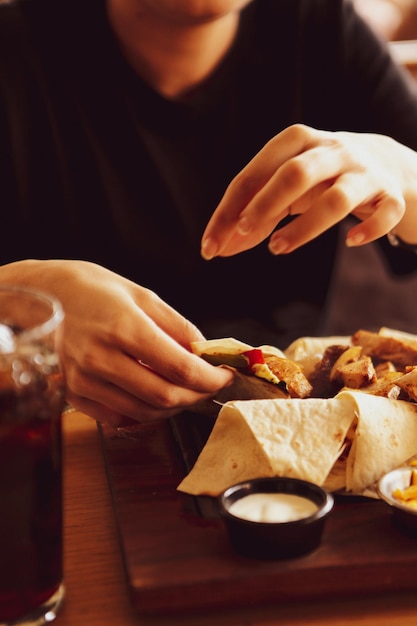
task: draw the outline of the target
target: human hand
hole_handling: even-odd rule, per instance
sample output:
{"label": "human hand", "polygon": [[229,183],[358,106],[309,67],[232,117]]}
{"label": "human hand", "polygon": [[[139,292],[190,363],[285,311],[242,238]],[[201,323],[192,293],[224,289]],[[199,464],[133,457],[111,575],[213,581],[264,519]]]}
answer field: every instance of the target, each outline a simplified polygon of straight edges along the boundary
{"label": "human hand", "polygon": [[65,313],[62,354],[67,384],[67,400],[73,406],[100,421],[116,425],[126,425],[130,419],[142,421],[167,417],[212,395],[233,380],[232,372],[210,365],[189,351],[191,342],[203,340],[201,333],[188,321],[159,298],[156,294],[121,277],[100,266],[80,261],[25,261],[1,267],[0,274],[12,281],[15,275],[20,280],[54,295],[61,300]]}
{"label": "human hand", "polygon": [[[417,242],[417,153],[383,135],[320,131],[301,125],[295,125],[286,129],[273,138],[232,181],[206,228],[202,240],[202,256],[207,259],[217,256],[230,256],[251,248],[270,236],[269,249],[274,254],[289,253],[318,236],[351,213],[363,221],[348,231],[346,244],[352,246],[365,244],[385,235],[394,229],[399,236],[410,242]],[[273,232],[279,222],[290,214],[299,216],[287,225]]]}

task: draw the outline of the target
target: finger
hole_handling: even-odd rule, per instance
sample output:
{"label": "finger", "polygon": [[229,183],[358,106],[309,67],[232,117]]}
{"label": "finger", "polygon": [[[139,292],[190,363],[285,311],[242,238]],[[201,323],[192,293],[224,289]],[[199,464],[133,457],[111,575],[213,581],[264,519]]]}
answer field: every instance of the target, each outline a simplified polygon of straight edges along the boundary
{"label": "finger", "polygon": [[313,148],[291,159],[282,165],[243,210],[234,224],[234,228],[225,244],[219,244],[217,255],[226,256],[230,255],[232,244],[234,253],[242,251],[260,243],[268,236],[279,222],[289,214],[292,205],[297,203],[304,196],[326,181],[332,180],[341,175],[346,166],[344,152],[336,145]]}
{"label": "finger", "polygon": [[165,419],[198,404],[212,396],[208,395],[190,395],[190,400],[183,403],[174,402],[171,404],[165,397],[160,407],[157,403],[152,404],[134,397],[129,398],[128,394],[121,393],[120,390],[108,385],[97,385],[98,393],[94,392],[94,384],[85,389],[88,395],[83,396],[68,390],[67,401],[75,408],[104,423],[108,423],[114,426],[119,426],[135,422],[149,421],[159,419]]}
{"label": "finger", "polygon": [[[178,384],[165,378],[147,366],[134,365],[136,373],[131,389],[127,388],[127,400],[133,398],[151,407],[159,409],[170,409],[188,406],[200,401],[204,398],[215,394],[218,390],[226,385],[223,379],[220,385],[206,385],[205,381],[197,380],[195,386],[191,386],[189,378],[182,372],[180,378],[184,377],[185,382],[180,381]],[[228,385],[233,379],[233,373],[228,371],[225,379]],[[124,413],[130,415],[135,411],[134,405],[131,412],[128,406],[118,408],[123,408]],[[206,364],[210,370],[218,371],[225,368],[219,368]],[[199,362],[205,363],[200,357],[194,357]],[[110,386],[108,389],[109,395],[112,391]],[[119,382],[122,383],[127,387],[123,380]],[[119,390],[118,384],[116,385],[117,391]]]}
{"label": "finger", "polygon": [[[222,249],[221,256],[226,257],[231,256],[252,248],[258,244],[260,240],[265,240],[275,230],[277,223],[275,216],[272,220],[264,223],[260,223],[255,233],[249,233],[245,236],[235,231],[224,249]],[[288,207],[288,213],[293,216],[301,214],[307,211],[315,201],[324,191],[330,187],[333,181],[326,181],[311,189],[305,193]]]}
{"label": "finger", "polygon": [[178,344],[189,350],[191,342],[204,340],[205,338],[199,329],[177,311],[164,301],[156,294],[153,291],[141,288],[138,293],[134,301],[135,305],[139,307],[147,317],[155,323],[156,327],[162,330]]}
{"label": "finger", "polygon": [[[102,369],[94,368],[94,376],[89,372],[82,372],[74,368],[69,370],[67,374],[67,385],[73,399],[85,397],[98,403],[106,405],[119,414],[135,418],[138,413],[144,411],[148,412],[164,410],[171,410],[191,405],[214,394],[226,384],[206,388],[196,391],[185,386],[172,383],[149,368],[127,357],[122,357],[117,360],[120,366],[113,369]],[[226,379],[227,384],[233,380],[233,374],[228,370]],[[215,371],[222,369],[206,364],[211,369]],[[196,358],[204,364],[203,359]]]}
{"label": "finger", "polygon": [[269,237],[275,228],[278,220],[274,219],[260,224],[256,230],[245,235],[240,234],[235,228],[229,239],[219,253],[219,256],[224,257],[229,257],[251,249]]}
{"label": "finger", "polygon": [[405,212],[406,204],[402,195],[393,196],[392,194],[385,193],[375,201],[371,205],[368,210],[361,207],[359,213],[358,217],[368,214],[362,223],[349,230],[346,237],[346,246],[353,247],[374,241],[384,236],[394,229],[400,221]]}
{"label": "finger", "polygon": [[[120,358],[121,361],[118,368],[119,357],[104,374],[125,388],[134,391],[138,386],[138,375],[141,384],[148,387],[149,395],[155,393],[158,379],[162,378],[167,382],[175,386],[199,393],[213,393],[231,382],[232,376],[230,372],[213,366],[181,346],[171,337],[163,332],[151,322],[148,326],[145,338],[142,334],[137,342],[133,341],[130,354],[133,358],[129,363]],[[139,373],[137,361],[145,365]]]}
{"label": "finger", "polygon": [[[357,212],[372,216],[366,220],[366,225],[355,226],[351,233],[356,239],[356,244],[352,240],[351,245],[357,245],[367,243],[387,233],[398,221],[398,215],[402,213],[399,204],[399,196],[380,192],[380,196],[376,196],[372,181],[368,180],[366,176],[354,173],[345,175],[339,179],[315,201],[308,211],[288,225],[274,233],[271,237],[269,243],[269,250],[274,254],[288,253],[312,240],[345,218],[348,214]],[[372,217],[377,210],[379,205],[382,210],[378,219]]]}
{"label": "finger", "polygon": [[[234,229],[227,243],[218,249],[218,255],[224,257],[234,255],[254,247],[266,239],[271,234],[282,219],[289,215],[294,215],[301,212],[308,213],[312,208],[312,204],[323,198],[323,190],[328,189],[332,181],[342,170],[342,164],[341,159],[331,155],[327,150],[318,149],[310,151],[308,155],[294,158],[291,162],[284,164],[281,169],[277,171],[268,183],[248,205],[235,223]],[[291,227],[301,235],[304,226],[297,219],[297,226]],[[322,181],[320,173],[325,171],[326,181]],[[322,231],[330,226],[325,224]],[[304,242],[309,240],[307,233]],[[304,218],[307,227],[308,219]],[[321,232],[319,228],[316,235]]]}
{"label": "finger", "polygon": [[209,222],[202,237],[202,256],[207,259],[212,258],[226,248],[232,236],[240,215],[245,208],[268,182],[276,170],[282,166],[287,160],[299,154],[311,146],[313,141],[317,140],[319,132],[301,125],[295,125],[286,129],[267,143],[264,147],[235,178],[228,187],[220,203]]}
{"label": "finger", "polygon": [[[202,393],[213,393],[231,382],[232,377],[229,371],[214,367],[190,352],[190,344],[192,340],[202,340],[202,335],[195,327],[152,292],[142,289],[136,299],[141,306],[125,307],[125,315],[117,317],[111,334],[107,336],[102,345],[95,345],[86,358],[85,366],[81,366],[85,373],[94,372],[97,377],[107,380],[133,393],[138,393],[138,386],[143,378],[143,372],[139,370],[138,361],[142,362],[167,381],[175,385]],[[187,344],[186,348],[180,342]],[[78,364],[81,358],[77,357]]]}
{"label": "finger", "polygon": [[269,250],[274,254],[290,252],[319,236],[349,215],[354,208],[363,201],[365,190],[359,185],[353,184],[356,177],[347,175],[342,177],[316,199],[310,208],[285,227],[274,232],[269,241]]}

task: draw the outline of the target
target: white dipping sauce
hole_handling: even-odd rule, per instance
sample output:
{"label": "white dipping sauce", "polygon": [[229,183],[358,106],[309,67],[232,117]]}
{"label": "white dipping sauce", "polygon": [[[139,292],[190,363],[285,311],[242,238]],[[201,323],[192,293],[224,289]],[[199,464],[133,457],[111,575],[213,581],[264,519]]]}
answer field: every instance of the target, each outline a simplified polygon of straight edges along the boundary
{"label": "white dipping sauce", "polygon": [[318,510],[318,506],[309,499],[297,495],[282,493],[257,493],[248,495],[235,501],[229,508],[230,513],[237,517],[251,521],[272,523],[293,521],[311,516]]}

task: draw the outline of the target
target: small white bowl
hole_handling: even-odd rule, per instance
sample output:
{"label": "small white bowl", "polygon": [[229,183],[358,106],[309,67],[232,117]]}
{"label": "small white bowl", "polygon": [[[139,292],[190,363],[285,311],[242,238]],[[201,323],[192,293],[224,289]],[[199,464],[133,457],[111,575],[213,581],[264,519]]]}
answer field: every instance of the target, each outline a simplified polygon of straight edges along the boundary
{"label": "small white bowl", "polygon": [[392,509],[394,520],[404,529],[417,536],[417,510],[394,497],[393,492],[397,489],[403,490],[410,486],[410,482],[413,469],[417,469],[409,466],[404,466],[391,471],[384,475],[378,482],[377,489],[380,498],[388,504]]}

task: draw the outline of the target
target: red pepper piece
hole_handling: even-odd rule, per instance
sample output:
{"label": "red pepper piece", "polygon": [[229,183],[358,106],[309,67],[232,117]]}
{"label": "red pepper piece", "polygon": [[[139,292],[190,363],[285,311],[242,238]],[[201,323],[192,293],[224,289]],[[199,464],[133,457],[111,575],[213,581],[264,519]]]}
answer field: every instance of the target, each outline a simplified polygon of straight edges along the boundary
{"label": "red pepper piece", "polygon": [[253,371],[255,365],[260,364],[264,364],[265,362],[262,350],[257,348],[254,349],[250,350],[249,350],[243,353],[248,362],[248,366],[251,371]]}

